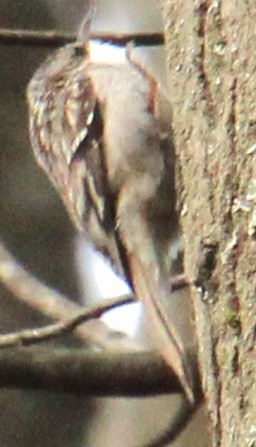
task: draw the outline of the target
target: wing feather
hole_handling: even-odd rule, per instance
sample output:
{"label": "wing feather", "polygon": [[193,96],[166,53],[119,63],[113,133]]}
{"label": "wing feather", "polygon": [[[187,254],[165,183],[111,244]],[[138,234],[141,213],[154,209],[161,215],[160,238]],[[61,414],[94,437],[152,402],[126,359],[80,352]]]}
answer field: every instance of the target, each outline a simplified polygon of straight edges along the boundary
{"label": "wing feather", "polygon": [[38,163],[47,174],[60,194],[73,220],[79,228],[83,227],[86,213],[89,209],[87,202],[94,206],[98,219],[104,223],[109,217],[108,205],[104,195],[106,188],[106,182],[102,157],[101,136],[102,128],[100,111],[90,78],[86,74],[87,57],[86,48],[79,44],[72,44],[60,49],[52,56],[37,70],[29,84],[27,92],[30,122],[30,137],[33,150]]}

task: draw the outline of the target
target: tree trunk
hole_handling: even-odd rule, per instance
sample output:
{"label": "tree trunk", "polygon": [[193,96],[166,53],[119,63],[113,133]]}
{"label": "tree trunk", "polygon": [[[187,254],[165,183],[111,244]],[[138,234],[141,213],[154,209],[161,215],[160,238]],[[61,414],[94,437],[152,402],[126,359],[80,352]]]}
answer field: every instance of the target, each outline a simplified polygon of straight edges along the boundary
{"label": "tree trunk", "polygon": [[256,329],[256,126],[256,36],[255,32],[256,14],[256,0],[161,0],[165,24],[170,99],[173,107],[173,126],[178,165],[178,182],[181,216],[185,248],[185,272],[194,285],[191,291],[195,317],[195,328],[197,336],[199,366],[212,426],[213,446],[231,447],[256,446],[256,359],[254,346]]}

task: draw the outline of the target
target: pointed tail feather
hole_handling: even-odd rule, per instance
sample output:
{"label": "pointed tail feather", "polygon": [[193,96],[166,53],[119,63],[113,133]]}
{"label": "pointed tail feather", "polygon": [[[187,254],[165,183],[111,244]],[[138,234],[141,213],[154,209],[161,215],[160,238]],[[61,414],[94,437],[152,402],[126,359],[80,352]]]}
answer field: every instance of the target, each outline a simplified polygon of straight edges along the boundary
{"label": "pointed tail feather", "polygon": [[165,360],[171,367],[178,377],[183,387],[187,397],[192,405],[195,401],[194,396],[192,374],[191,369],[188,363],[183,345],[164,308],[164,303],[166,298],[166,284],[161,284],[161,280],[156,277],[157,273],[152,265],[144,265],[136,255],[132,255],[130,261],[130,265],[131,275],[133,279],[133,285],[137,298],[144,303],[156,332],[156,336],[160,345],[160,350]]}

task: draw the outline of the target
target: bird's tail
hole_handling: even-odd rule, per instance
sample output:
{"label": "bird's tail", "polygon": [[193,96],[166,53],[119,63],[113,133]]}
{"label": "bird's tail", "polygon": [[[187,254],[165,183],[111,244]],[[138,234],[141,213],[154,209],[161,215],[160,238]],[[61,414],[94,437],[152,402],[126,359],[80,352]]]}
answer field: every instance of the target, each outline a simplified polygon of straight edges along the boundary
{"label": "bird's tail", "polygon": [[133,255],[130,264],[131,277],[135,280],[133,285],[135,293],[145,305],[147,311],[152,322],[152,328],[155,332],[159,347],[164,359],[170,366],[176,374],[190,403],[194,403],[193,381],[192,372],[184,348],[183,344],[180,339],[167,314],[164,304],[168,298],[170,288],[164,280],[157,277],[157,273],[154,267],[149,265],[144,265],[138,257]]}

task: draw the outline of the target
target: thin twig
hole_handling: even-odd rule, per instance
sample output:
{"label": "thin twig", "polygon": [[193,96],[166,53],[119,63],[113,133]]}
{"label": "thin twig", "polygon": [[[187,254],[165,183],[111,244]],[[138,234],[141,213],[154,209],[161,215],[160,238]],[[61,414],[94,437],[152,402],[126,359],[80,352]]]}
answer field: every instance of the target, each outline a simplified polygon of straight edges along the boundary
{"label": "thin twig", "polygon": [[56,323],[39,328],[24,330],[0,336],[0,349],[16,346],[24,346],[50,340],[68,334],[80,325],[88,321],[89,320],[99,318],[104,313],[122,305],[134,302],[134,296],[127,294],[119,297],[106,300],[93,306],[89,309],[86,309],[71,317]]}
{"label": "thin twig", "polygon": [[[137,352],[87,352],[81,349],[57,349],[33,347],[16,349],[4,350],[0,352],[0,387],[13,387],[25,389],[44,390],[70,393],[82,396],[91,394],[97,396],[143,396],[156,395],[164,393],[182,393],[181,384],[173,372],[158,353],[141,351]],[[197,371],[196,384],[196,393],[197,399],[201,399],[200,382]]]}
{"label": "thin twig", "polygon": [[31,275],[11,254],[4,244],[0,240],[0,280],[19,300],[23,301],[43,314],[54,319],[59,319],[67,317],[71,312],[74,313],[78,311],[80,307],[58,292],[48,287]]}
{"label": "thin twig", "polygon": [[[58,292],[48,287],[31,275],[23,266],[19,264],[0,240],[0,280],[11,293],[21,301],[25,302],[28,306],[33,308],[53,320],[64,320],[70,317],[70,315],[76,315],[81,312],[82,307]],[[103,322],[99,320],[92,320],[77,328],[75,334],[82,339],[106,349],[112,349],[117,350],[124,347],[129,350],[139,349],[138,343],[130,339],[124,334],[118,332],[118,338],[116,335],[117,333],[112,330]]]}
{"label": "thin twig", "polygon": [[[0,29],[0,43],[11,45],[57,47],[72,42],[76,40],[76,34],[64,33],[53,31],[22,30],[4,29]],[[130,42],[133,42],[135,46],[159,46],[164,44],[164,38],[162,33],[158,32],[129,32],[125,33],[101,32],[90,32],[90,38],[100,39],[102,41],[115,43],[120,45],[124,45]]]}
{"label": "thin twig", "polygon": [[[34,343],[59,336],[76,329],[76,333],[79,337],[105,348],[112,349],[119,349],[125,343],[126,348],[134,350],[138,345],[123,334],[118,332],[119,337],[112,337],[118,333],[111,331],[102,321],[87,322],[89,320],[98,318],[106,311],[121,305],[133,302],[135,298],[131,295],[125,295],[98,303],[90,309],[85,310],[60,293],[48,287],[34,277],[19,264],[0,240],[0,281],[19,299],[43,314],[55,320],[63,320],[52,325],[41,328],[26,330],[10,334],[4,335],[0,338],[0,347],[29,344]],[[188,285],[185,275],[181,274],[173,277],[170,281],[173,291]],[[87,325],[79,326],[86,321]]]}
{"label": "thin twig", "polygon": [[0,42],[7,45],[33,46],[52,47],[56,47],[72,42],[76,40],[76,35],[69,33],[62,33],[50,30],[46,30],[40,31],[36,30],[8,29],[2,28],[0,31]]}

